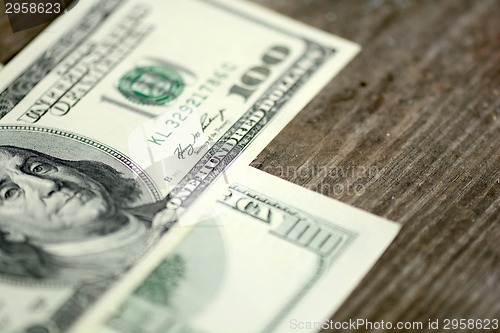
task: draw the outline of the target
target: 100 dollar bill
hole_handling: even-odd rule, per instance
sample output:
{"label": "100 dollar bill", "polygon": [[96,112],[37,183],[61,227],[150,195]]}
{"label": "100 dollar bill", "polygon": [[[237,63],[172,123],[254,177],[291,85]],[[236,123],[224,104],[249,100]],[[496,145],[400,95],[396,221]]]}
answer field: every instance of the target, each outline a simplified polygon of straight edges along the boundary
{"label": "100 dollar bill", "polygon": [[327,319],[342,303],[395,237],[399,229],[399,225],[295,185],[255,169],[249,167],[245,176],[226,191],[212,211],[212,215],[198,225],[166,259],[138,286],[99,332],[104,333],[160,333],[175,332],[218,333],[295,332],[314,332],[330,327]]}
{"label": "100 dollar bill", "polygon": [[139,1],[84,1],[48,28],[1,72],[0,79],[0,185],[0,332],[47,330],[51,332],[67,331],[79,321],[97,323],[105,317],[112,304],[132,290],[191,229],[173,227],[195,223],[198,217],[257,154],[359,50],[355,44],[309,28],[261,8],[236,1]]}

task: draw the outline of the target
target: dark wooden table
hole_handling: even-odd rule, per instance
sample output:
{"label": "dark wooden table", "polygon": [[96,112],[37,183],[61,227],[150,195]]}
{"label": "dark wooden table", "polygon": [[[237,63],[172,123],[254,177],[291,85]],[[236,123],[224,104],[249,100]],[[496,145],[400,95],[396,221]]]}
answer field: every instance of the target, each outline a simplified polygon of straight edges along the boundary
{"label": "dark wooden table", "polygon": [[[500,319],[500,4],[499,0],[463,1],[458,0],[426,1],[400,0],[335,1],[317,0],[255,1],[308,24],[359,43],[363,50],[283,131],[260,155],[252,165],[280,177],[378,215],[400,223],[403,227],[397,239],[332,319],[338,321],[365,319],[372,321],[409,322],[458,318],[471,319]],[[5,17],[0,16],[0,61],[7,61],[44,27],[12,34]]]}

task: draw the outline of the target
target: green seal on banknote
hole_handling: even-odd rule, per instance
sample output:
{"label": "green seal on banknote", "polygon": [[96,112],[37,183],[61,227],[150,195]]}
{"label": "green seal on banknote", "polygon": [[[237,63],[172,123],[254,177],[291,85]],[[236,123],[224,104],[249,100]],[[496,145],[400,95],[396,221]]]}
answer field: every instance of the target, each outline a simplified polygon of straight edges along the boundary
{"label": "green seal on banknote", "polygon": [[184,89],[185,84],[178,72],[171,68],[166,66],[145,66],[138,67],[128,72],[120,79],[118,87],[119,91],[129,100],[136,103],[150,105],[162,105],[166,104],[180,96]]}

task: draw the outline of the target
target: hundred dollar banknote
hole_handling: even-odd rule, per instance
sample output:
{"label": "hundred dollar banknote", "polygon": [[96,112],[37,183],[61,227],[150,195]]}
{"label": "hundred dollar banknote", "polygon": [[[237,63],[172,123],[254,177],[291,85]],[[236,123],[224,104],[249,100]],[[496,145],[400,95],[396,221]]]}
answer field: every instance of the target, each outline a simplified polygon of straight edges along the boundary
{"label": "hundred dollar banknote", "polygon": [[198,225],[181,243],[133,292],[99,332],[104,333],[149,333],[190,332],[196,333],[313,332],[330,327],[327,320],[360,281],[397,234],[399,225],[287,182],[258,170],[249,167],[243,179],[232,185],[220,199],[214,209],[214,214]]}
{"label": "hundred dollar banknote", "polygon": [[88,0],[82,1],[48,28],[1,71],[0,80],[0,332],[63,332],[103,321],[117,301],[131,292],[190,231],[190,227],[265,146],[360,49],[356,44],[313,29],[252,4],[238,1],[208,0]]}

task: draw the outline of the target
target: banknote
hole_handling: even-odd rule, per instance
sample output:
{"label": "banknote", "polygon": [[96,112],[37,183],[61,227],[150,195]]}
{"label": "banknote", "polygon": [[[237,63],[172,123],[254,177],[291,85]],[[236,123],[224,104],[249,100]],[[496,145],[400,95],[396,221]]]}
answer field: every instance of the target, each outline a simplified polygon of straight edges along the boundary
{"label": "banknote", "polygon": [[179,332],[214,333],[249,332],[314,332],[329,326],[327,320],[340,305],[387,247],[398,232],[399,225],[287,182],[258,170],[249,167],[243,179],[234,184],[222,195],[214,209],[214,214],[199,224],[181,243],[133,292],[99,332],[104,333],[156,333]]}
{"label": "banknote", "polygon": [[230,0],[148,0],[84,0],[48,28],[4,68],[0,75],[0,332],[62,332],[91,322],[100,323],[118,299],[129,294],[188,233],[198,218],[242,171],[258,153],[360,49],[355,44],[310,28],[252,4]]}

